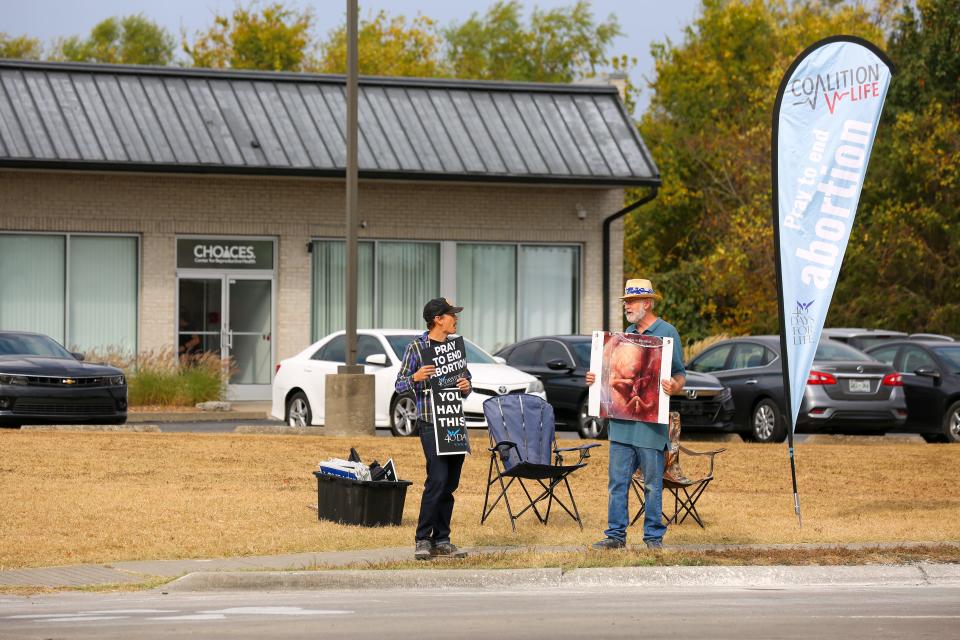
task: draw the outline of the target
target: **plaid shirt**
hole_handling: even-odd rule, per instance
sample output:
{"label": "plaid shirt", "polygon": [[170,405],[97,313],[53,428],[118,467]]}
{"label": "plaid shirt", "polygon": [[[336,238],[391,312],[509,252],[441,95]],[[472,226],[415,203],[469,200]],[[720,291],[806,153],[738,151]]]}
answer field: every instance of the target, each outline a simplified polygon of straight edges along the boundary
{"label": "plaid shirt", "polygon": [[[433,424],[433,408],[432,395],[428,392],[430,388],[429,379],[419,382],[413,381],[413,374],[422,367],[421,351],[429,348],[430,342],[427,331],[415,338],[407,347],[404,353],[400,370],[396,378],[395,389],[398,394],[413,394],[415,399],[418,419]],[[464,374],[469,381],[472,377],[468,369]]]}

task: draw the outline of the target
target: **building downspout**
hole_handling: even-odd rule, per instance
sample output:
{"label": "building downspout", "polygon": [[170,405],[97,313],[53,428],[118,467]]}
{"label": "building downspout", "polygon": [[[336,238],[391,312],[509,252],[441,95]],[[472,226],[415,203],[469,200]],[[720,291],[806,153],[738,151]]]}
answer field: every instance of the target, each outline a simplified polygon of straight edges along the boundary
{"label": "building downspout", "polygon": [[610,231],[612,223],[645,204],[653,200],[658,195],[658,186],[652,186],[648,195],[628,205],[622,209],[612,214],[604,219],[603,228],[603,320],[602,328],[607,331],[610,326],[610,262],[611,248]]}

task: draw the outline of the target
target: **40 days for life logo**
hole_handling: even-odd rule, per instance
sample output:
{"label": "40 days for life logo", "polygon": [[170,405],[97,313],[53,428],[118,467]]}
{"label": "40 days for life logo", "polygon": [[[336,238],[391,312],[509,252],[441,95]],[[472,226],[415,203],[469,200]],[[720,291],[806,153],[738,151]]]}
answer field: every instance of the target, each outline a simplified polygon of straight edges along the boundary
{"label": "40 days for life logo", "polygon": [[806,344],[814,342],[815,325],[816,325],[814,317],[810,310],[815,300],[804,302],[797,300],[795,308],[790,316],[791,336],[794,345]]}

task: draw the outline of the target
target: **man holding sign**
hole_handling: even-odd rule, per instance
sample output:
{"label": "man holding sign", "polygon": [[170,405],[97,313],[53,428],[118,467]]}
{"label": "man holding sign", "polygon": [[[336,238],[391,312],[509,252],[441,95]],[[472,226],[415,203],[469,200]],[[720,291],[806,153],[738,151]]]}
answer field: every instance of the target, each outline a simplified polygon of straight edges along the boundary
{"label": "man holding sign", "polygon": [[[618,549],[626,546],[626,529],[629,523],[628,494],[632,476],[639,467],[643,471],[645,493],[644,542],[649,549],[661,549],[666,527],[662,521],[662,495],[664,464],[664,450],[669,447],[668,424],[638,420],[611,419],[608,428],[610,455],[608,483],[608,526],[604,539],[592,545],[594,549]],[[650,281],[645,279],[633,279],[627,281],[622,299],[626,318],[631,324],[624,333],[673,339],[675,347],[672,351],[671,377],[660,381],[661,387],[667,395],[679,393],[683,388],[685,381],[685,370],[682,360],[679,334],[674,326],[657,317],[654,312],[655,301],[663,298],[654,290]],[[633,362],[617,362],[612,364],[615,375],[611,385],[627,400],[625,404],[639,417],[651,401],[645,391],[638,392],[642,377],[650,374],[644,367],[639,367]],[[596,380],[596,374],[592,371],[586,374],[586,383],[591,386]]]}
{"label": "man holding sign", "polygon": [[413,340],[405,351],[402,364],[395,383],[397,393],[414,395],[417,408],[417,428],[425,455],[427,472],[416,533],[415,559],[425,560],[435,556],[462,557],[467,555],[450,542],[450,525],[454,503],[454,492],[458,486],[465,454],[470,452],[461,400],[471,392],[470,374],[467,369],[463,338],[449,339],[450,335],[456,333],[457,315],[464,308],[454,306],[444,298],[436,298],[427,302],[422,312],[428,331]]}

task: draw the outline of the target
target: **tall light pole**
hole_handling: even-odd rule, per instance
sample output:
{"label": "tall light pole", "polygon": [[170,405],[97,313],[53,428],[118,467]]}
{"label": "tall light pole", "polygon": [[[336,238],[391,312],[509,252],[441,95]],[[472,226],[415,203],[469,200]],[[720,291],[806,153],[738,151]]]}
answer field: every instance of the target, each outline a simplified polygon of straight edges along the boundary
{"label": "tall light pole", "polygon": [[325,376],[325,414],[324,431],[330,435],[375,435],[374,376],[365,374],[363,363],[357,363],[358,254],[357,246],[358,170],[358,4],[357,0],[347,0],[347,59],[346,190],[346,335],[345,364],[338,368],[338,374]]}
{"label": "tall light pole", "polygon": [[346,149],[346,271],[346,342],[345,365],[338,369],[338,373],[362,374],[364,369],[362,364],[357,364],[357,338],[358,276],[357,272],[358,252],[357,241],[358,159],[358,0],[347,0],[347,98]]}

